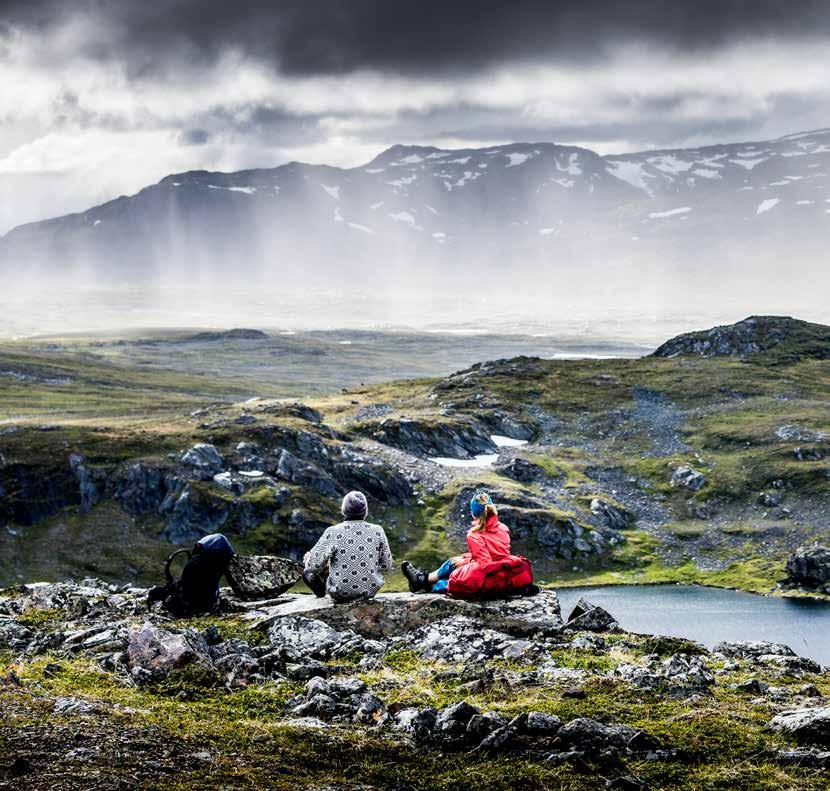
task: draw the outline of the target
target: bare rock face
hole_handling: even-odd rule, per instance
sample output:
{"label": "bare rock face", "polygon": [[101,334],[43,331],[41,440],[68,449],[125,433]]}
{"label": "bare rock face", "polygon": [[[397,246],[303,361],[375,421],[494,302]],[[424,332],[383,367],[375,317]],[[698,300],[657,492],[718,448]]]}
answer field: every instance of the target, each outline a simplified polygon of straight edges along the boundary
{"label": "bare rock face", "polygon": [[768,725],[771,729],[793,735],[800,742],[826,745],[830,744],[830,706],[812,708],[802,708],[783,712],[772,719]]}
{"label": "bare rock face", "polygon": [[789,558],[786,565],[786,569],[791,581],[806,588],[830,590],[830,548],[817,544],[810,546],[798,548]]}
{"label": "bare rock face", "polygon": [[302,573],[302,566],[294,560],[272,556],[243,556],[237,555],[232,558],[225,576],[234,592],[243,600],[253,600],[277,597],[289,589],[300,580]]}
{"label": "bare rock face", "polygon": [[282,619],[299,616],[324,622],[339,630],[352,630],[363,636],[375,639],[387,637],[408,635],[417,629],[453,615],[465,616],[492,630],[515,636],[555,633],[563,626],[558,598],[554,592],[545,590],[535,596],[480,602],[471,602],[453,599],[441,594],[383,593],[370,600],[335,605],[329,598],[320,599],[307,595],[298,594],[286,596],[286,602],[259,612],[258,628],[265,628]]}

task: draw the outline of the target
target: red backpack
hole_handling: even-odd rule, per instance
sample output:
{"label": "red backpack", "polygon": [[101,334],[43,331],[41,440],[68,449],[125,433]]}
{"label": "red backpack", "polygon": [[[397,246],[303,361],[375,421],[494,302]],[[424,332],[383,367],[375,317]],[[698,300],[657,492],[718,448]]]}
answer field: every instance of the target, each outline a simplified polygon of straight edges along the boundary
{"label": "red backpack", "polygon": [[533,582],[532,563],[523,556],[510,555],[502,559],[483,564],[476,564],[475,568],[467,568],[464,575],[458,575],[454,572],[449,578],[448,593],[452,597],[462,599],[487,599],[500,598],[519,593]]}

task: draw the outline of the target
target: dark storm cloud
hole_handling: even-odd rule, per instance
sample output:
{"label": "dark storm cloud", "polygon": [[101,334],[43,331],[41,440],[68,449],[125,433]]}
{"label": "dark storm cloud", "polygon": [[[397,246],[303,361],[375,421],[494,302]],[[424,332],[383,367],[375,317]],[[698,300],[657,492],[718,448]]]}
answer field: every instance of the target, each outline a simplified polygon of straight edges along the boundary
{"label": "dark storm cloud", "polygon": [[654,0],[498,0],[394,2],[390,0],[239,0],[233,3],[199,0],[157,0],[153,2],[84,0],[0,0],[0,19],[41,29],[76,12],[112,25],[121,35],[86,44],[85,55],[102,59],[126,59],[134,77],[155,72],[171,59],[200,64],[230,46],[273,64],[286,74],[337,74],[363,68],[410,72],[469,71],[506,60],[523,59],[578,61],[600,57],[609,46],[630,41],[644,41],[686,51],[705,50],[734,40],[762,36],[816,36],[830,33],[830,5],[825,0],[759,1],[736,0],[669,2]]}

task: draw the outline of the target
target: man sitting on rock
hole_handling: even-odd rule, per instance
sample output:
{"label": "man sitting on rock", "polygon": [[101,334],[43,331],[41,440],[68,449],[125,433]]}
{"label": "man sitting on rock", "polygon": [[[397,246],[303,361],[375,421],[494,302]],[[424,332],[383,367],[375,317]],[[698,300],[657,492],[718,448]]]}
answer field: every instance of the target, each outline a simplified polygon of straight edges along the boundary
{"label": "man sitting on rock", "polygon": [[393,570],[393,558],[383,527],[367,522],[368,504],[365,495],[358,491],[351,491],[343,498],[341,509],[345,521],[327,528],[313,548],[305,555],[303,579],[317,597],[323,597],[328,593],[335,602],[343,603],[356,600],[373,598],[385,581],[381,572]]}

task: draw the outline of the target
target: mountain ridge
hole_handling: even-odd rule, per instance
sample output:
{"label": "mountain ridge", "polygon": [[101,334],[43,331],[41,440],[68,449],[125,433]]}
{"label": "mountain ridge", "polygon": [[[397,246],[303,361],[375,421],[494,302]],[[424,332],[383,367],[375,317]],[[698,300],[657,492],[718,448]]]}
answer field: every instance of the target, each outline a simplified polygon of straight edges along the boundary
{"label": "mountain ridge", "polygon": [[804,274],[820,286],[828,279],[823,264],[830,210],[830,132],[822,130],[766,141],[602,155],[585,148],[548,143],[514,143],[502,146],[448,150],[429,146],[394,145],[355,169],[297,163],[225,173],[201,170],[172,174],[130,196],[123,196],[82,212],[19,226],[0,238],[0,262],[20,274],[74,278],[76,271],[146,283],[174,276],[187,283],[195,275],[224,278],[230,266],[251,281],[288,275],[302,265],[305,287],[322,284],[353,288],[358,281],[376,287],[433,290],[436,284],[450,288],[468,281],[472,273],[500,285],[538,281],[540,291],[560,286],[564,278],[574,299],[595,301],[598,293],[619,299],[638,299],[644,282],[649,289],[702,298],[709,280],[716,278],[722,293],[745,288],[746,271],[752,271],[758,296],[788,294],[792,305],[804,296],[780,266],[781,259],[801,258]]}

